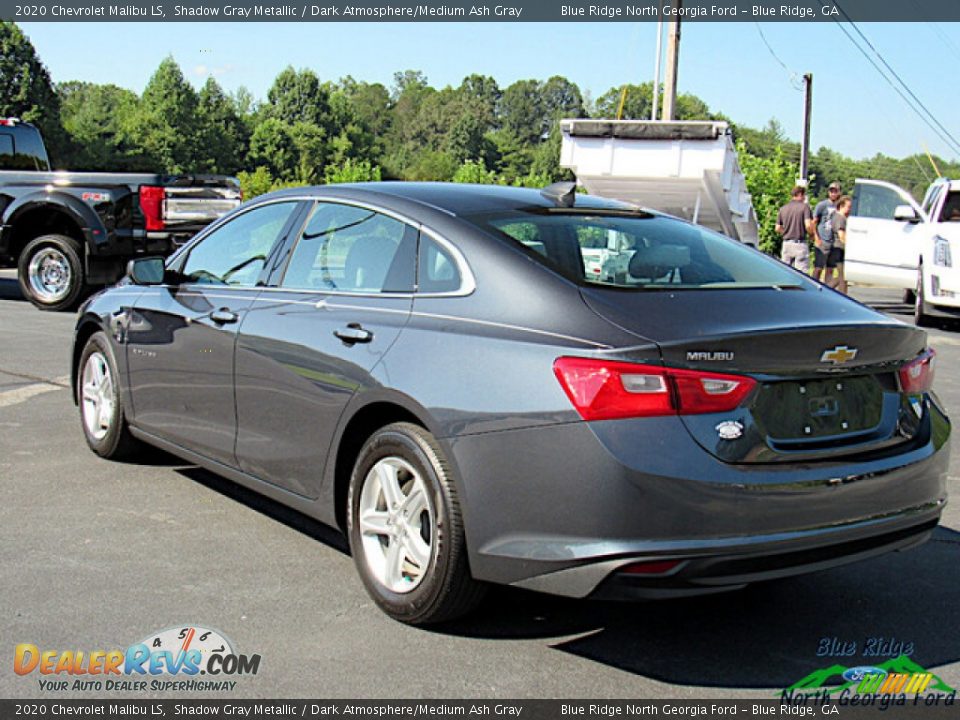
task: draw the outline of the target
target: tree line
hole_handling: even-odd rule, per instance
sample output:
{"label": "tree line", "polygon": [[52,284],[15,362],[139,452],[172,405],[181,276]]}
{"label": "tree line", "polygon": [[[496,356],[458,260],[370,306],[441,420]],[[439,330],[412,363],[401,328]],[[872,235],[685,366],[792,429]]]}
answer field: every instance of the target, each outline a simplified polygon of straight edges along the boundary
{"label": "tree line", "polygon": [[[472,73],[455,87],[434,88],[423,73],[412,69],[395,73],[391,86],[345,77],[335,81],[323,79],[312,70],[289,67],[279,73],[264,98],[255,98],[245,87],[228,94],[211,76],[197,92],[171,56],[161,62],[141,94],[114,85],[75,81],[54,84],[32,45],[15,23],[0,22],[0,117],[15,116],[40,126],[56,167],[83,170],[187,172],[238,175],[247,198],[279,187],[377,179],[438,180],[540,186],[573,176],[559,166],[560,136],[558,121],[565,117],[650,118],[652,83],[614,87],[594,100],[584,95],[576,84],[561,76],[517,81],[502,89],[493,77]],[[735,123],[694,95],[680,94],[675,107],[678,120],[724,120],[731,123],[747,181],[761,225],[762,248],[776,252],[779,242],[772,230],[777,207],[787,200],[797,173],[798,144],[788,140],[775,120],[758,130]],[[934,172],[924,154],[898,159],[881,155],[857,161],[824,146],[810,157],[811,196],[820,196],[834,179],[851,189],[856,176],[888,180],[921,195]],[[960,165],[935,158],[942,175],[959,175]]]}

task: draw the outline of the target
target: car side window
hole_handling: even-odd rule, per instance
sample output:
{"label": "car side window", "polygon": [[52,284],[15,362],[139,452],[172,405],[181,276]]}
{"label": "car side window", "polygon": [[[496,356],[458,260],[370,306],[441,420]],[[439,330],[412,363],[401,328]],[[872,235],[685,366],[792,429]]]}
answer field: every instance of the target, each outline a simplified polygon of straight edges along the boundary
{"label": "car side window", "polygon": [[939,220],[943,222],[960,222],[960,192],[950,191],[946,196],[940,215]]}
{"label": "car side window", "polygon": [[456,262],[450,253],[438,243],[425,235],[421,235],[418,280],[418,291],[422,293],[431,293],[454,292],[461,288],[461,276]]}
{"label": "car side window", "polygon": [[186,282],[244,287],[252,287],[256,284],[269,254],[279,234],[297,205],[296,201],[265,204],[242,214],[213,231],[191,248],[182,270]]}
{"label": "car side window", "polygon": [[852,214],[856,216],[861,217],[893,220],[896,207],[905,204],[905,200],[893,189],[875,185],[862,184],[857,186],[856,201]]}
{"label": "car side window", "polygon": [[417,230],[403,222],[366,208],[327,202],[317,202],[293,251],[280,285],[284,288],[372,293],[387,292],[412,292],[415,283]]}

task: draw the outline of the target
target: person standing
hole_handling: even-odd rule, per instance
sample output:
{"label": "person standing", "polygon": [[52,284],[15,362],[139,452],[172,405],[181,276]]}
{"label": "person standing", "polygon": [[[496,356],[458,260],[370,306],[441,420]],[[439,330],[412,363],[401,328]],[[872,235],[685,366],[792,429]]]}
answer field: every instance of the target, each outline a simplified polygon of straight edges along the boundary
{"label": "person standing", "polygon": [[807,234],[814,232],[812,211],[806,200],[806,189],[801,185],[796,185],[791,192],[792,200],[778,210],[775,231],[783,237],[781,260],[792,267],[805,273],[809,273],[809,248],[807,242]]}
{"label": "person standing", "polygon": [[827,260],[827,267],[836,267],[837,272],[835,280],[829,279],[827,284],[842,293],[847,294],[847,283],[845,279],[844,266],[847,222],[852,206],[852,202],[850,196],[841,196],[836,203],[836,209],[834,214],[832,231],[835,239]]}
{"label": "person standing", "polygon": [[832,230],[832,219],[836,209],[836,203],[841,195],[842,189],[839,182],[832,182],[828,187],[828,197],[817,204],[814,209],[813,213],[815,229],[814,236],[814,267],[813,278],[819,281],[826,281],[833,276],[833,266],[828,265],[827,261],[834,243],[835,237]]}

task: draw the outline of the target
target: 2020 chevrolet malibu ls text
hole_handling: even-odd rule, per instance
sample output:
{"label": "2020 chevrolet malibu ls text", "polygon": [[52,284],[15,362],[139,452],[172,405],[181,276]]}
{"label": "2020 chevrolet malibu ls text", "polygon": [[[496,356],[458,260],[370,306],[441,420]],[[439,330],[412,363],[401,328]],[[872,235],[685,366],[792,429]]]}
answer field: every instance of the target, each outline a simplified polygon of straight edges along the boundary
{"label": "2020 chevrolet malibu ls text", "polygon": [[391,616],[412,624],[433,623],[467,613],[490,582],[579,597],[668,597],[716,591],[838,565],[921,542],[930,535],[944,507],[950,423],[932,388],[934,356],[922,330],[894,321],[733,240],[674,218],[552,187],[544,191],[446,184],[375,183],[280,191],[250,201],[206,230],[168,259],[146,258],[132,262],[126,281],[91,298],[80,312],[74,343],[74,388],[88,445],[103,457],[129,456],[141,441],[155,445],[345,531],[361,578],[376,603]]}

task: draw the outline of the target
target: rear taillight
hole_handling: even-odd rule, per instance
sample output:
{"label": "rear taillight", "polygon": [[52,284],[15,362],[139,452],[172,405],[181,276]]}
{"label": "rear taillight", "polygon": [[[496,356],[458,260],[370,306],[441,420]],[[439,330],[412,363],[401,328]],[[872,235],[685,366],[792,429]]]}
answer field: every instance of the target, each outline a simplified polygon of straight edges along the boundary
{"label": "rear taillight", "polygon": [[714,413],[732,410],[741,404],[757,383],[751,378],[747,377],[586,358],[562,357],[554,362],[554,372],[577,411],[584,420],[599,420],[623,418]]}
{"label": "rear taillight", "polygon": [[931,347],[917,357],[899,369],[899,378],[902,391],[907,394],[917,394],[930,391],[932,387],[934,378],[934,368],[936,353]]}
{"label": "rear taillight", "polygon": [[165,192],[163,187],[146,185],[139,188],[139,205],[145,221],[145,230],[150,231],[164,230],[165,226],[163,215],[163,204],[165,196]]}

